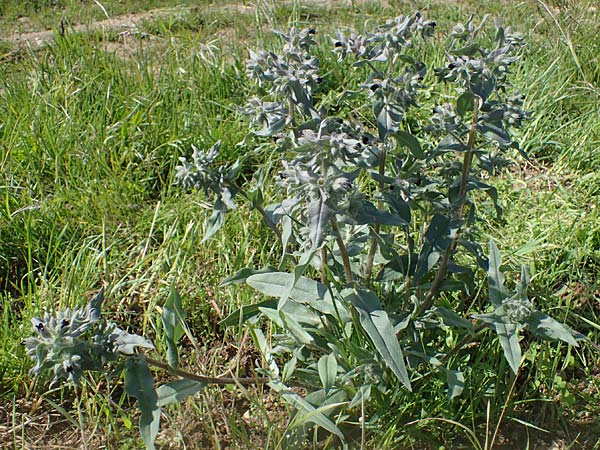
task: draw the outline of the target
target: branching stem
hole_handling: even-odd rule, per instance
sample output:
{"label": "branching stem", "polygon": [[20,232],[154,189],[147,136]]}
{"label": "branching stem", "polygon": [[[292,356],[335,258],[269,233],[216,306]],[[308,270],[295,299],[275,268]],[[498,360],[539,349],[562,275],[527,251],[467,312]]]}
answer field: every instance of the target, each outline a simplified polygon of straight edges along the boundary
{"label": "branching stem", "polygon": [[353,278],[352,271],[349,258],[345,244],[341,236],[339,228],[335,220],[331,220],[332,229],[333,229],[337,244],[341,254],[344,268],[346,282],[349,284],[353,282]]}
{"label": "branching stem", "polygon": [[[458,206],[455,211],[454,215],[454,219],[458,220],[462,218],[467,197],[468,181],[472,164],[476,139],[476,128],[479,116],[479,98],[475,96],[474,100],[472,120],[467,139],[467,148],[464,155],[462,172],[459,193]],[[460,230],[458,230],[443,254],[439,267],[430,289],[423,303],[413,317],[418,317],[425,311],[430,309],[444,279],[446,274],[451,255],[454,253],[460,234]]]}

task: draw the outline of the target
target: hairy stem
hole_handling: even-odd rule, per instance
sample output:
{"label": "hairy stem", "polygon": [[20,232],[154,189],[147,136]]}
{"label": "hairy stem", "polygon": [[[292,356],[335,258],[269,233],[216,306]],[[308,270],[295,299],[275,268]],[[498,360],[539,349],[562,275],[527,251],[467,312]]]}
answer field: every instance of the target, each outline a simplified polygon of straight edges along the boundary
{"label": "hairy stem", "polygon": [[331,223],[334,233],[342,258],[344,269],[346,282],[350,284],[353,282],[353,277],[349,258],[345,244],[341,236],[339,228],[335,220],[331,220]]}
{"label": "hairy stem", "polygon": [[[479,98],[475,96],[474,103],[473,116],[467,139],[467,149],[464,155],[459,193],[458,206],[454,213],[454,219],[460,219],[463,217],[464,207],[466,203],[468,182],[472,164],[476,139],[476,130],[479,114]],[[454,252],[460,235],[460,230],[458,230],[443,255],[431,287],[423,303],[414,316],[415,317],[430,309],[444,279],[446,274],[450,258]]]}
{"label": "hairy stem", "polygon": [[[372,274],[374,259],[376,253],[377,247],[377,241],[374,236],[371,240],[371,244],[368,255],[365,270],[365,278],[368,282],[370,279]],[[382,178],[385,173],[386,151],[385,144],[382,149],[380,160],[379,169],[379,174]],[[380,224],[375,224],[373,229],[374,233],[378,234],[381,228]],[[381,178],[379,181],[379,188],[380,194],[384,188],[384,184]],[[383,202],[380,200],[378,200],[378,208],[381,209],[383,208]]]}
{"label": "hairy stem", "polygon": [[323,246],[320,251],[321,263],[320,271],[321,281],[323,284],[327,284],[327,275],[326,271],[327,257],[327,250],[325,246]]}
{"label": "hairy stem", "polygon": [[[262,206],[256,204],[251,206],[261,214],[264,221],[267,225],[276,235],[279,241],[282,242],[282,235],[280,231],[276,225],[266,213]],[[246,200],[250,201],[248,196],[239,186],[235,186],[238,191]]]}

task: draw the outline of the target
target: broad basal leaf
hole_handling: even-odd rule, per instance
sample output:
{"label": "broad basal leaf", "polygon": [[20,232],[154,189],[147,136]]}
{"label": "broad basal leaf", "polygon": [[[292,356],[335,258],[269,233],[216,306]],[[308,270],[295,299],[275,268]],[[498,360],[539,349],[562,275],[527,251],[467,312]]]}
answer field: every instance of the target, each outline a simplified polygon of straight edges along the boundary
{"label": "broad basal leaf", "polygon": [[138,357],[128,358],[125,367],[125,390],[127,394],[137,399],[141,414],[139,422],[140,433],[145,444],[148,450],[155,450],[154,441],[158,433],[160,424],[160,408],[158,404],[158,397],[154,388],[153,377],[144,358]]}
{"label": "broad basal leaf", "polygon": [[360,323],[384,361],[404,385],[411,391],[411,385],[400,346],[395,334],[393,325],[390,320],[387,314],[382,308],[376,295],[369,291],[356,289],[345,292],[344,297],[354,305],[359,314]]}

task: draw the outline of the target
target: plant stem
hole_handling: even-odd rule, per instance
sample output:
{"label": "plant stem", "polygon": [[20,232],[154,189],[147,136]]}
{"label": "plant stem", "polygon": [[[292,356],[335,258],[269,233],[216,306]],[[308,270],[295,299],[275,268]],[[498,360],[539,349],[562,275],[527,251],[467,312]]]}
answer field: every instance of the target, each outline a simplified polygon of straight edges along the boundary
{"label": "plant stem", "polygon": [[[371,278],[374,260],[377,248],[377,241],[374,236],[371,240],[371,244],[368,255],[365,270],[365,278],[368,282],[370,278]],[[379,168],[379,174],[382,178],[385,173],[386,151],[386,147],[387,146],[383,145],[380,159]],[[373,229],[375,234],[379,233],[381,228],[380,224],[375,224]],[[384,184],[381,178],[379,181],[379,191],[382,192],[384,188]],[[381,209],[383,208],[383,202],[380,200],[378,200],[378,208]]]}
{"label": "plant stem", "polygon": [[[256,204],[251,206],[261,213],[264,221],[267,225],[276,235],[279,241],[282,242],[282,235],[280,231],[276,225],[266,213],[262,206]],[[248,196],[240,187],[236,185],[238,191],[246,200],[250,201]]]}
{"label": "plant stem", "polygon": [[173,375],[201,383],[208,384],[225,385],[238,384],[246,386],[261,384],[265,384],[271,381],[267,378],[245,378],[209,377],[192,373],[184,370],[171,367],[166,362],[154,359],[144,355],[144,357],[148,365],[162,369]]}
{"label": "plant stem", "polygon": [[321,273],[320,275],[321,277],[321,281],[323,284],[327,284],[327,275],[326,271],[327,257],[327,250],[325,246],[324,245],[321,249],[320,253],[321,261],[321,265],[320,269]]}
{"label": "plant stem", "polygon": [[[475,96],[474,101],[473,115],[467,141],[467,149],[464,156],[460,187],[459,192],[458,206],[454,213],[454,219],[458,220],[462,218],[466,201],[468,181],[474,154],[474,148],[476,141],[476,129],[479,113],[479,98]],[[460,235],[460,230],[458,230],[450,243],[444,253],[433,282],[423,303],[413,317],[419,316],[425,311],[431,308],[434,299],[437,295],[440,287],[445,277],[450,258],[454,252]]]}
{"label": "plant stem", "polygon": [[334,232],[337,244],[341,254],[344,268],[346,282],[349,284],[353,282],[353,277],[349,258],[345,244],[341,236],[339,228],[335,220],[331,220],[331,224]]}

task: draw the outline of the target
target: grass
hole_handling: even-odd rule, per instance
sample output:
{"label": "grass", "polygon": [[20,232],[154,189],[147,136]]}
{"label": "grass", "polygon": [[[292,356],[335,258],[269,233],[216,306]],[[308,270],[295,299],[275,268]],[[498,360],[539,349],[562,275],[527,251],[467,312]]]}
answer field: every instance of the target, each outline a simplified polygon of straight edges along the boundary
{"label": "grass", "polygon": [[[259,268],[274,259],[268,232],[247,217],[254,213],[242,208],[229,218],[224,233],[202,245],[204,211],[202,195],[185,194],[173,186],[176,158],[190,152],[190,145],[207,146],[222,138],[226,159],[244,156],[239,143],[248,129],[235,112],[252,90],[242,73],[246,49],[278,45],[265,31],[267,26],[286,27],[289,23],[312,24],[324,35],[339,24],[358,26],[419,7],[445,30],[472,11],[503,16],[513,27],[528,34],[528,45],[515,80],[525,93],[534,116],[520,137],[530,158],[493,180],[505,201],[505,220],[485,223],[485,232],[502,244],[507,266],[515,274],[523,261],[532,268],[534,302],[597,342],[600,325],[599,291],[600,247],[598,200],[600,149],[598,104],[600,39],[596,31],[598,13],[591,1],[564,1],[544,6],[531,0],[508,9],[497,3],[469,0],[454,6],[423,0],[411,5],[391,0],[388,6],[356,2],[354,7],[264,3],[274,15],[250,14],[242,8],[229,9],[205,2],[194,8],[140,22],[139,31],[125,38],[109,30],[60,34],[38,50],[22,48],[8,40],[1,43],[0,88],[0,287],[0,424],[0,446],[35,449],[43,414],[48,413],[52,426],[46,445],[126,448],[138,448],[134,410],[123,395],[119,380],[98,379],[75,396],[67,391],[48,392],[26,374],[31,366],[19,342],[29,334],[29,319],[44,310],[82,303],[105,282],[109,286],[107,311],[116,321],[161,343],[159,312],[172,283],[179,287],[200,352],[188,347],[186,364],[208,374],[251,369],[258,355],[241,331],[220,329],[217,321],[233,309],[258,300],[249,289],[219,289],[220,280],[249,264]],[[600,381],[597,353],[590,345],[577,350],[536,341],[528,353],[514,402],[509,402],[504,434],[531,432],[531,442],[549,442],[544,433],[522,426],[523,421],[563,432],[562,439],[573,448],[597,448]],[[467,440],[465,432],[449,424],[425,420],[406,427],[414,411],[421,411],[421,419],[440,417],[460,422],[484,442],[486,419],[494,425],[506,401],[511,379],[497,380],[498,367],[503,361],[499,348],[491,346],[472,353],[472,371],[464,375],[472,391],[456,405],[447,403],[444,380],[433,377],[422,394],[393,393],[371,448],[419,448]],[[278,448],[284,436],[287,411],[268,391],[211,390],[168,411],[159,443],[202,448]],[[16,2],[0,0],[0,27],[9,34],[19,29],[17,18],[25,15],[34,30],[57,26],[63,16],[74,24],[104,19],[104,12],[93,2]],[[173,6],[171,1],[100,2],[111,16]],[[356,79],[350,71],[330,75],[351,82]]]}

